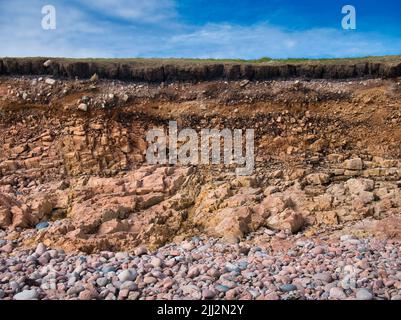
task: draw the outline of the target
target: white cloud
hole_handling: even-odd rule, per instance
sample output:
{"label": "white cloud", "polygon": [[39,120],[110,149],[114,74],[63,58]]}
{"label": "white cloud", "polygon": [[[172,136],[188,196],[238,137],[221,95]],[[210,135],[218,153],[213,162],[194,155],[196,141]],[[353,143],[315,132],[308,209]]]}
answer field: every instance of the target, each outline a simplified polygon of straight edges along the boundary
{"label": "white cloud", "polygon": [[103,14],[120,18],[126,19],[133,22],[140,22],[155,23],[175,17],[176,15],[175,0],[101,0],[97,0],[95,1],[80,1],[82,5],[86,5],[99,11]]}
{"label": "white cloud", "polygon": [[297,42],[293,40],[285,40],[284,43],[286,47],[287,45],[287,48],[294,48],[292,47],[296,46]]}
{"label": "white cloud", "polygon": [[334,57],[391,54],[398,54],[401,50],[401,39],[387,39],[377,34],[361,33],[339,29],[312,29],[304,31],[288,31],[281,28],[265,24],[261,24],[250,26],[239,26],[224,24],[209,24],[186,34],[179,34],[172,37],[169,42],[171,52],[173,48],[184,56],[223,58],[258,58],[264,56],[269,56],[274,58],[297,57]]}
{"label": "white cloud", "polygon": [[[67,2],[59,1],[55,3],[57,14],[57,30],[42,30],[41,25],[41,7],[44,3],[39,0],[31,0],[27,7],[24,0],[17,0],[7,3],[0,1],[0,56],[54,56],[77,57],[183,57],[206,58],[245,58],[252,59],[267,56],[275,58],[298,57],[340,57],[391,54],[399,54],[401,50],[401,39],[387,38],[378,34],[361,33],[357,31],[345,31],[341,29],[312,29],[304,31],[290,31],[268,24],[260,24],[245,26],[226,24],[210,24],[199,26],[179,24],[179,18],[175,17],[174,0],[164,0],[131,1],[125,0],[101,0],[90,6],[97,10],[123,18],[123,22],[117,24],[109,19],[101,19],[77,6],[72,5],[78,1]],[[135,3],[142,3],[128,10],[125,5]],[[131,19],[128,23],[125,19]]]}
{"label": "white cloud", "polygon": [[[0,15],[0,41],[3,45],[0,48],[0,56],[60,56],[77,57],[98,56],[100,52],[101,38],[107,30],[107,24],[99,24],[88,18],[83,12],[72,6],[66,5],[61,2],[55,4],[56,12],[56,30],[46,30],[42,29],[41,23],[43,16],[41,12],[43,1],[37,0],[30,0],[30,5],[24,7],[25,0],[16,0],[1,8],[2,12]],[[111,55],[108,49],[104,47],[104,53]]]}

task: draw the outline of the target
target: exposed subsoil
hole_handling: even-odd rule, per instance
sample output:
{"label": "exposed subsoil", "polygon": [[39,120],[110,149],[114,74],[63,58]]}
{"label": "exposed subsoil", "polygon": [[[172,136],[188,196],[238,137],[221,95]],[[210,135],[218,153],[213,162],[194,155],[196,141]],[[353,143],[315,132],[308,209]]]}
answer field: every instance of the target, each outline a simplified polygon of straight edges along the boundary
{"label": "exposed subsoil", "polygon": [[[100,79],[75,80],[45,76],[7,76],[0,78],[0,218],[0,298],[101,299],[193,299],[344,299],[348,298],[399,299],[401,287],[400,245],[401,233],[401,83],[399,78],[351,79],[255,80],[233,80],[217,79],[210,81],[172,82],[164,75],[158,83],[106,80],[99,71]],[[255,129],[255,168],[252,176],[238,177],[233,174],[236,165],[146,165],[146,131],[152,128],[167,130],[169,120],[177,120],[179,128]]]}

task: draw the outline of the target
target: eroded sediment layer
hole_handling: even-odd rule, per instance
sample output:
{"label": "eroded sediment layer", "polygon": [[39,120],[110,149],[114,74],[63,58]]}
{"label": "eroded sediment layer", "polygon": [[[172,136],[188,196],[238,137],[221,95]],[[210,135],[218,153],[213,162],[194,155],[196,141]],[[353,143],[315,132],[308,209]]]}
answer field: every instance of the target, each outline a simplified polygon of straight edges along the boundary
{"label": "eroded sediment layer", "polygon": [[[250,264],[259,259],[259,249],[265,255],[294,251],[296,241],[327,242],[322,250],[330,265],[336,265],[351,251],[363,246],[388,248],[388,252],[376,262],[369,256],[362,269],[367,270],[370,262],[372,275],[367,281],[343,288],[343,294],[325,285],[334,282],[336,288],[345,274],[313,268],[311,274],[327,271],[332,277],[322,285],[318,294],[313,286],[306,298],[327,298],[333,295],[356,296],[356,288],[379,286],[374,297],[390,299],[399,296],[400,282],[399,247],[400,232],[401,137],[401,85],[398,79],[384,80],[380,79],[340,81],[213,81],[194,84],[186,83],[147,84],[102,80],[63,80],[32,76],[21,78],[4,77],[0,79],[0,228],[5,230],[1,244],[3,266],[0,272],[8,280],[17,260],[18,272],[35,274],[52,259],[67,259],[62,252],[47,252],[44,246],[65,250],[72,258],[77,250],[89,253],[99,262],[114,258],[114,253],[102,257],[101,251],[127,251],[134,255],[124,265],[118,264],[103,282],[112,281],[121,268],[134,268],[141,276],[127,281],[136,282],[128,292],[122,291],[121,298],[129,298],[129,292],[137,292],[130,298],[146,297],[153,288],[165,287],[167,297],[201,297],[203,290],[195,290],[193,285],[205,289],[204,295],[222,299],[230,288],[216,280],[229,271],[225,261],[216,262],[219,276],[209,275],[210,279],[200,279],[220,253],[209,256],[197,251],[195,239],[190,256],[199,258],[207,268],[198,265],[199,274],[178,279],[174,266],[153,270],[146,261],[153,256],[168,260],[183,255],[166,253],[171,248],[181,253],[182,240],[201,236],[211,247],[215,237],[237,263],[245,259]],[[167,129],[169,120],[177,120],[179,129],[190,127],[199,131],[204,128],[255,129],[255,168],[252,176],[240,177],[233,175],[234,166],[212,165],[187,166],[149,165],[145,162],[147,130],[153,128]],[[288,277],[270,282],[277,290],[260,291],[270,286],[257,284],[236,293],[235,297],[285,298],[288,287],[280,289],[280,284],[290,284],[296,272],[288,272],[278,266],[261,274],[260,278],[282,275]],[[38,283],[26,284],[25,280],[11,288],[5,285],[6,298],[22,290],[39,287]],[[298,270],[309,257],[307,245],[298,262],[297,253],[288,265]],[[91,285],[91,297],[106,297],[110,294],[85,279],[83,286]],[[333,258],[331,252],[341,245],[338,239],[345,234],[344,239],[367,238],[353,241]],[[43,285],[37,297],[57,297],[57,289]],[[73,280],[63,279],[62,297],[74,285]],[[143,261],[135,257],[136,250],[150,253]],[[78,297],[83,289],[68,293],[69,298]],[[165,273],[177,286],[164,284]],[[116,298],[123,289],[117,286],[112,294]],[[188,293],[180,292],[182,284],[188,285]],[[185,272],[194,264],[176,260],[185,264]],[[358,279],[360,272],[346,268]],[[214,287],[219,284],[229,288],[220,291]],[[38,244],[43,252],[33,253]],[[230,280],[238,284],[246,278],[245,278]],[[380,262],[389,259],[384,269]],[[260,269],[260,262],[255,262],[254,268]],[[172,242],[178,243],[178,247],[170,247]],[[375,282],[382,279],[383,286]],[[9,258],[13,254],[20,258]]]}
{"label": "eroded sediment layer", "polygon": [[117,79],[121,80],[155,82],[182,81],[187,81],[236,80],[244,79],[251,80],[265,80],[299,78],[312,79],[346,79],[359,77],[376,78],[392,78],[401,76],[401,59],[397,56],[384,58],[348,59],[321,62],[317,61],[287,62],[273,61],[262,63],[253,63],[241,62],[197,60],[193,61],[182,59],[152,59],[148,60],[140,59],[92,59],[82,60],[51,58],[0,58],[0,75],[41,75],[46,74],[58,77],[78,78],[89,78],[96,72],[102,79]]}

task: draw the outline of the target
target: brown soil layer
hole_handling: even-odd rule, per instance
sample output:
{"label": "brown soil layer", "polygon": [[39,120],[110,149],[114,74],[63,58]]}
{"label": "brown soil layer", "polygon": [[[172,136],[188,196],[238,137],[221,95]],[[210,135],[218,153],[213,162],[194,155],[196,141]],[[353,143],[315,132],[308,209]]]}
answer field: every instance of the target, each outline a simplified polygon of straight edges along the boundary
{"label": "brown soil layer", "polygon": [[[230,242],[241,241],[261,228],[266,227],[288,233],[302,232],[307,236],[336,233],[371,234],[382,237],[400,237],[401,133],[401,85],[398,79],[283,81],[209,81],[197,83],[143,84],[115,81],[55,80],[32,77],[2,77],[0,81],[0,228],[18,230],[35,227],[39,222],[49,221],[50,226],[37,232],[25,242],[28,247],[38,242],[73,250],[91,252],[105,250],[132,250],[143,243],[153,248],[194,235],[221,237]],[[251,177],[236,177],[231,174],[234,168],[221,166],[150,166],[145,164],[146,130],[156,127],[166,130],[168,120],[177,120],[180,128],[190,127],[199,130],[203,128],[255,129],[255,171]],[[274,246],[268,236],[251,240],[264,246]],[[105,75],[97,68],[84,71],[86,77],[96,70],[101,78]],[[87,111],[77,108],[83,103],[87,106]],[[18,62],[37,60],[14,60]]]}

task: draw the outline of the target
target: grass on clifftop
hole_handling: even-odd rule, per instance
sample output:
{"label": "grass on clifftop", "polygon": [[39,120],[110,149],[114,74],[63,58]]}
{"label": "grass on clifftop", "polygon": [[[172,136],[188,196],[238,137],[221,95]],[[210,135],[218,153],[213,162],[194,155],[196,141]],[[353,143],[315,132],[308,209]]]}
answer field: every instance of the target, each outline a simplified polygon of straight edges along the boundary
{"label": "grass on clifftop", "polygon": [[[337,58],[315,58],[317,59],[301,58],[273,59],[268,57],[263,57],[259,59],[226,59],[204,58],[206,59],[198,58],[65,58],[59,57],[49,58],[49,59],[87,62],[124,63],[134,63],[145,64],[149,63],[156,64],[181,64],[204,63],[227,63],[273,64],[285,64],[292,63],[296,64],[317,63],[329,64],[336,63],[348,63],[371,62],[384,63],[382,62],[392,63],[390,62],[401,63],[401,55],[390,55],[388,56],[373,56],[359,57]],[[47,57],[28,57],[26,58],[17,58],[20,59],[39,59],[37,58],[48,59]]]}

